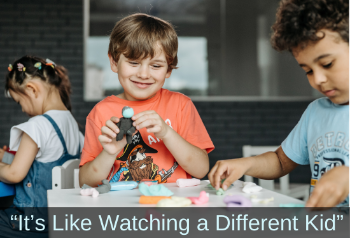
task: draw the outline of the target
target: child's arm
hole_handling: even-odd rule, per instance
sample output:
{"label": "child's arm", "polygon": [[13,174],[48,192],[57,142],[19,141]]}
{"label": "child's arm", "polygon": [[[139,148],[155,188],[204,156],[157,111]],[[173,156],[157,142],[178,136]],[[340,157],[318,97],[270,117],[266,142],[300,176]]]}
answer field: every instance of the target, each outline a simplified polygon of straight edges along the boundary
{"label": "child's arm", "polygon": [[[217,189],[221,187],[225,190],[235,181],[241,177],[245,174],[262,179],[273,179],[281,177],[287,174],[298,166],[298,165],[287,157],[280,146],[275,152],[269,152],[256,156],[252,157],[248,157],[237,159],[218,161],[214,166],[208,175],[208,177],[213,187]],[[221,183],[221,179],[226,179],[222,185]]]}
{"label": "child's arm", "polygon": [[81,187],[84,184],[94,187],[101,183],[102,180],[107,178],[115,161],[117,154],[123,149],[126,144],[126,139],[125,135],[122,141],[116,141],[116,134],[119,133],[119,129],[116,124],[119,122],[119,118],[113,117],[105,123],[107,124],[101,128],[102,136],[101,134],[98,138],[103,148],[102,152],[93,160],[87,163],[80,167],[79,178],[79,183]]}
{"label": "child's arm", "polygon": [[332,169],[325,173],[320,179],[317,183],[306,204],[306,207],[333,207],[345,200],[345,199],[349,194],[349,167],[345,166],[340,166]]}
{"label": "child's arm", "polygon": [[183,138],[168,125],[164,121],[155,111],[144,111],[132,117],[134,121],[134,125],[138,131],[143,128],[147,128],[147,132],[153,133],[157,138],[161,139],[167,148],[171,153],[180,166],[189,174],[195,177],[200,178],[204,177],[208,173],[209,169],[209,160],[208,155],[206,150],[203,150],[195,146],[188,142]]}
{"label": "child's arm", "polygon": [[2,161],[2,157],[3,158],[6,151],[6,146],[3,146],[2,150],[0,147],[0,163]]}
{"label": "child's arm", "polygon": [[23,132],[22,138],[17,152],[12,163],[11,164],[7,164],[0,162],[0,181],[7,183],[18,183],[22,181],[28,173],[29,170],[39,150],[37,145],[30,136]]}

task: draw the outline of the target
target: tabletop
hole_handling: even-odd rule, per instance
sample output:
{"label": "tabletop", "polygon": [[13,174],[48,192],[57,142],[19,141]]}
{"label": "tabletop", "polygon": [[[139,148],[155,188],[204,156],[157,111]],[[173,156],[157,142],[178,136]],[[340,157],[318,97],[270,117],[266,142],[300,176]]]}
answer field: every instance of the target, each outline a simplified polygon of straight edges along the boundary
{"label": "tabletop", "polygon": [[[98,195],[100,196],[94,198],[90,196],[80,196],[80,189],[63,189],[61,190],[48,190],[47,197],[48,195],[48,206],[51,207],[153,207],[156,205],[149,205],[139,204],[139,197],[142,195],[138,189],[119,191],[111,191],[107,193]],[[227,190],[224,195],[216,195],[216,191],[214,189],[206,187],[209,183],[209,180],[204,180],[197,186],[180,188],[174,183],[169,183],[163,184],[175,194],[173,196],[185,197],[198,196],[201,191],[206,191],[209,195],[209,202],[202,205],[191,205],[192,207],[196,207],[200,206],[205,207],[225,207],[226,205],[223,201],[224,196],[230,194],[234,195],[238,194],[249,198],[253,195],[255,195],[259,198],[269,198],[274,197],[273,201],[266,204],[258,203],[253,203],[253,207],[277,207],[281,204],[293,203],[294,204],[304,204],[303,201],[281,194],[269,190],[263,189],[259,193],[249,194],[242,192],[242,181],[235,181],[232,187]]]}

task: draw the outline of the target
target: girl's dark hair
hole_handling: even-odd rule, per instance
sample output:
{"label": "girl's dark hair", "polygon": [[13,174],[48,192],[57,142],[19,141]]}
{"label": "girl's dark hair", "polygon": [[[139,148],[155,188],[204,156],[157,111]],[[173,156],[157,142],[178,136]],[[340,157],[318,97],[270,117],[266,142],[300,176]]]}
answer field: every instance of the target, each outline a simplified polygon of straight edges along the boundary
{"label": "girl's dark hair", "polygon": [[317,42],[325,36],[317,36],[316,33],[324,28],[338,33],[343,41],[349,42],[349,0],[282,0],[276,14],[276,21],[272,27],[273,33],[271,39],[271,43],[274,49],[281,51],[287,50],[291,52],[294,49],[299,46],[303,48],[310,42]]}
{"label": "girl's dark hair", "polygon": [[[47,65],[48,61],[47,63],[45,60],[35,56],[25,56],[15,61],[12,65],[12,69],[6,76],[5,92],[7,95],[10,89],[15,92],[24,93],[24,87],[24,82],[28,79],[34,78],[36,77],[58,89],[62,101],[67,109],[70,111],[72,110],[70,99],[71,90],[71,86],[70,81],[68,77],[67,70],[63,66],[57,65]],[[17,64],[22,64],[25,68],[25,70],[19,71]],[[39,62],[41,63],[41,69],[34,66],[34,65]]]}

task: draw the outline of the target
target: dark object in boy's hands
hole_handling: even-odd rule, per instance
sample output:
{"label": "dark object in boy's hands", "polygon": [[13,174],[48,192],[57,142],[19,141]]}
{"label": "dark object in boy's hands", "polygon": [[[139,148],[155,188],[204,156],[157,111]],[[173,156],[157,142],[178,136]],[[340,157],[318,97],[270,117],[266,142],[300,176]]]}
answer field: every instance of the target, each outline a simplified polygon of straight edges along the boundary
{"label": "dark object in boy's hands", "polygon": [[134,114],[134,113],[133,109],[127,106],[125,106],[122,110],[122,114],[123,116],[117,124],[118,127],[120,131],[117,135],[116,140],[118,141],[122,140],[124,135],[126,135],[127,144],[131,144],[132,142],[132,136],[136,129],[132,124],[133,124],[133,122],[131,118]]}

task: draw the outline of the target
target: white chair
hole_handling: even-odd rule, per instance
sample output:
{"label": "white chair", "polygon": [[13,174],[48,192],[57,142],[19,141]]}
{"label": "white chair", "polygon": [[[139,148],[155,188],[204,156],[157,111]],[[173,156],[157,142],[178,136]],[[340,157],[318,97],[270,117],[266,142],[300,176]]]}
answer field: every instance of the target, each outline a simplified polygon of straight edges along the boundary
{"label": "white chair", "polygon": [[[309,196],[309,185],[305,184],[289,184],[289,173],[279,179],[280,183],[278,187],[277,183],[275,186],[274,180],[267,180],[259,179],[259,185],[266,189],[272,190],[279,193],[296,198],[302,198],[305,202]],[[243,145],[243,157],[247,157],[259,155],[269,151],[276,151],[279,146],[257,146]],[[244,180],[247,182],[253,182],[253,177],[244,174]]]}
{"label": "white chair", "polygon": [[53,190],[62,189],[75,188],[79,188],[79,166],[80,160],[78,159],[67,160],[62,166],[57,166],[52,169],[52,188]]}

